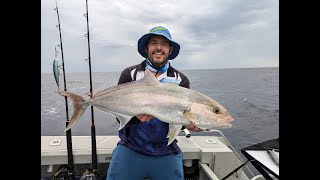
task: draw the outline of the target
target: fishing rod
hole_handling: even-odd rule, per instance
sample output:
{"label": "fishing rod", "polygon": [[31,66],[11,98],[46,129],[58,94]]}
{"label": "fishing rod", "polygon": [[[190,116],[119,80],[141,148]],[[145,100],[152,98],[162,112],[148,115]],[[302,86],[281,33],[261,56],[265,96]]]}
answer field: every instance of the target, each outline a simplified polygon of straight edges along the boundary
{"label": "fishing rod", "polygon": [[[91,106],[91,133],[92,151],[92,168],[94,173],[98,172],[97,171],[97,160],[96,143],[96,136],[94,120],[94,115],[93,106]],[[84,35],[87,37],[88,43],[88,60],[87,58],[89,65],[90,85],[90,97],[91,99],[93,95],[92,84],[92,80],[91,63],[90,48],[90,44],[89,27],[88,9],[88,1],[86,0],[86,14],[84,14],[85,19],[86,17],[87,23],[87,34]]]}
{"label": "fishing rod", "polygon": [[[68,173],[66,178],[73,180],[75,179],[74,164],[72,148],[72,142],[71,129],[70,129],[66,131],[67,150],[68,162]],[[62,66],[64,85],[64,91],[67,91],[66,82],[65,72],[64,63],[63,49],[61,32],[60,21],[58,8],[57,3],[55,0],[56,6],[54,9],[57,13],[58,23],[57,27],[59,28],[60,44],[61,53],[62,61]],[[68,126],[69,122],[68,104],[67,97],[65,97],[66,116],[66,127]],[[56,77],[56,82],[58,82],[57,79]],[[57,51],[56,52],[57,54]],[[59,89],[58,90],[59,92]]]}

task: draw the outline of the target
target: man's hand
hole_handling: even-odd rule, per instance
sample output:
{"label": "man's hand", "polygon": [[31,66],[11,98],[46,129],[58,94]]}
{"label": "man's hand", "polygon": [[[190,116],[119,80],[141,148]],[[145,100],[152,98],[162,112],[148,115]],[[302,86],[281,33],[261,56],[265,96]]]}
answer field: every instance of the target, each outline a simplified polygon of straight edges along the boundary
{"label": "man's hand", "polygon": [[197,127],[193,124],[192,123],[189,125],[185,125],[184,127],[190,131],[197,132],[202,132],[203,130]]}
{"label": "man's hand", "polygon": [[153,116],[145,114],[141,114],[136,116],[141,122],[149,122],[153,117]]}
{"label": "man's hand", "polygon": [[[153,118],[154,118],[153,116],[146,114],[142,114],[135,116],[142,122],[148,122]],[[197,127],[193,124],[192,123],[189,125],[185,125],[184,127],[190,131],[196,132],[200,132],[205,131]]]}

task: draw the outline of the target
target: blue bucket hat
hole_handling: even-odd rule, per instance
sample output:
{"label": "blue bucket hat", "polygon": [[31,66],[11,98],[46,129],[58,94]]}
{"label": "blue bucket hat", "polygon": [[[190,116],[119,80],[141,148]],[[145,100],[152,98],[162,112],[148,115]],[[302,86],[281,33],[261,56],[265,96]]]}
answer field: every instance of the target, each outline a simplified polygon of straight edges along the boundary
{"label": "blue bucket hat", "polygon": [[145,50],[145,48],[151,35],[160,35],[165,37],[171,42],[171,46],[173,46],[173,50],[171,54],[168,56],[168,60],[174,59],[179,53],[180,47],[180,45],[172,40],[169,30],[161,26],[158,26],[151,29],[150,32],[142,36],[138,41],[138,51],[143,57],[147,58],[148,56]]}

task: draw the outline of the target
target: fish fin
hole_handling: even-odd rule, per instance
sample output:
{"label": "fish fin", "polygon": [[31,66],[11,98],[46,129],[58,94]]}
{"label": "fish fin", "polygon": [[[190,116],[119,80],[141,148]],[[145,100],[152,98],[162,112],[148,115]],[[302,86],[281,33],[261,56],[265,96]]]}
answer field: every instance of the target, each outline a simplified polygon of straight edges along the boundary
{"label": "fish fin", "polygon": [[120,130],[130,121],[132,117],[130,116],[125,115],[121,114],[117,114],[119,115],[116,115],[120,122],[119,130]]}
{"label": "fish fin", "polygon": [[182,126],[183,125],[174,125],[170,124],[169,127],[169,131],[167,137],[168,139],[169,137],[168,141],[168,145],[170,145],[176,138],[181,130]]}
{"label": "fish fin", "polygon": [[82,97],[76,94],[69,92],[65,91],[61,91],[60,94],[60,95],[68,97],[71,99],[73,107],[73,113],[65,130],[63,131],[66,131],[70,129],[74,124],[82,115],[85,111],[89,104],[90,103],[86,103],[86,100]]}
{"label": "fish fin", "polygon": [[173,82],[168,82],[164,84],[167,86],[179,86],[177,83]]}
{"label": "fish fin", "polygon": [[195,117],[193,113],[189,110],[185,110],[183,113],[183,117],[186,119],[190,122],[194,123],[195,124],[199,124],[197,123],[198,121],[196,117]]}
{"label": "fish fin", "polygon": [[96,106],[96,108],[110,115],[117,117],[120,122],[119,130],[120,130],[131,120],[132,116],[130,116],[116,112],[106,109],[102,108],[103,107]]}
{"label": "fish fin", "polygon": [[107,88],[101,90],[94,94],[93,97],[94,98],[98,97],[111,92],[114,91],[120,90],[126,88],[144,85],[144,86],[148,85],[149,86],[153,86],[161,84],[157,78],[153,75],[151,71],[147,69],[146,72],[146,74],[141,79],[134,81],[132,81]]}
{"label": "fish fin", "polygon": [[149,69],[146,69],[146,73],[143,78],[140,79],[135,82],[138,83],[148,85],[156,85],[160,84],[159,80],[157,79]]}

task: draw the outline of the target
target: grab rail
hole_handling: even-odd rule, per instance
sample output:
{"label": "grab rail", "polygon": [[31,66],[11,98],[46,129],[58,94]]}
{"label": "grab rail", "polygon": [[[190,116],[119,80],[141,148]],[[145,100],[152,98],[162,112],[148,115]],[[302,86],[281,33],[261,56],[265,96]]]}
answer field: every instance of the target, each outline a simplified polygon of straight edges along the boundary
{"label": "grab rail", "polygon": [[[210,180],[219,180],[219,179],[214,173],[208,166],[207,164],[202,164],[204,163],[199,162],[199,166],[204,173],[205,171],[205,173]],[[201,177],[198,179],[203,179],[205,178],[201,178]],[[201,176],[201,174],[198,175]]]}
{"label": "grab rail", "polygon": [[[231,149],[242,163],[246,163],[245,162],[233,147],[231,144],[220,130],[219,130],[213,129],[215,130],[210,130],[210,132],[215,132],[219,133],[222,138],[223,136],[223,138],[228,144],[227,146]],[[244,165],[246,166],[249,173],[253,176],[255,176],[252,172],[248,166],[249,165]]]}

